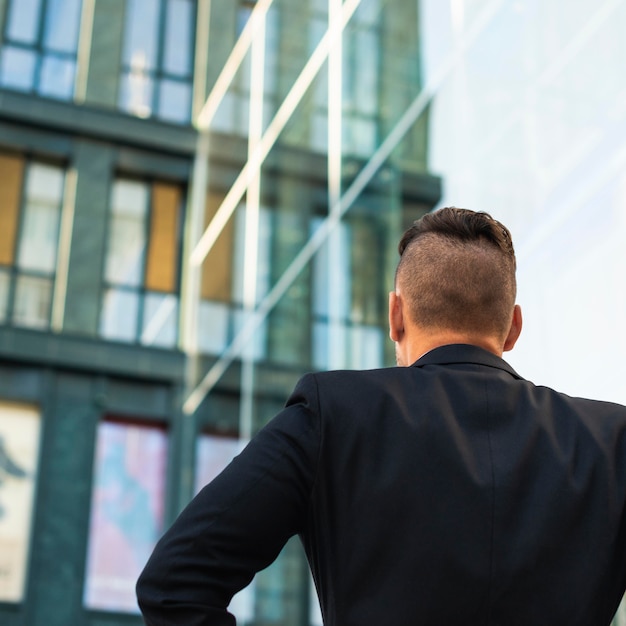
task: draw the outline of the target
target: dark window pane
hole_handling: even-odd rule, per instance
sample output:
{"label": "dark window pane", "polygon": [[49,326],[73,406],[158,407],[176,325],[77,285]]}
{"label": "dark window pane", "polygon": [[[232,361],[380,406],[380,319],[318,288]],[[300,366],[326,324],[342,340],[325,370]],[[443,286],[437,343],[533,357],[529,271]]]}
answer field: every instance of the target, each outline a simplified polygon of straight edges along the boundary
{"label": "dark window pane", "polygon": [[125,36],[124,57],[125,64],[137,71],[153,70],[156,66],[158,39],[159,2],[155,0],[130,0],[127,4],[127,12]]}
{"label": "dark window pane", "polygon": [[0,66],[0,81],[4,86],[25,91],[29,91],[33,88],[36,59],[35,52],[10,46],[6,46],[2,51]]}
{"label": "dark window pane", "polygon": [[60,99],[67,100],[71,99],[73,94],[75,67],[75,61],[51,56],[43,58],[38,92],[43,95]]}
{"label": "dark window pane", "polygon": [[159,117],[173,122],[182,123],[188,122],[190,118],[191,92],[191,84],[168,80],[162,80],[160,84],[159,107]]}
{"label": "dark window pane", "polygon": [[10,4],[8,18],[7,37],[12,40],[27,43],[35,43],[38,37],[39,16],[41,5],[41,0],[13,0]]}
{"label": "dark window pane", "polygon": [[188,0],[169,0],[167,7],[167,13],[165,39],[164,72],[180,76],[188,76],[191,71],[191,53],[193,40],[192,23],[192,3]]}
{"label": "dark window pane", "polygon": [[46,13],[44,43],[45,47],[58,51],[72,53],[76,53],[78,38],[80,11],[82,0],[48,0],[48,4]]}

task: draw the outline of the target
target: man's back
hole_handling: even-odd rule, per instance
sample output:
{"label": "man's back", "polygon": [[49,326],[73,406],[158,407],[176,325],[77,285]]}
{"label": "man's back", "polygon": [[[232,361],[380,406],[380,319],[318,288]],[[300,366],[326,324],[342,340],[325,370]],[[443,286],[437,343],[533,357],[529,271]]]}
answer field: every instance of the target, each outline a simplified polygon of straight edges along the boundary
{"label": "man's back", "polygon": [[[570,398],[521,380],[497,357],[472,346],[446,346],[429,353],[413,367],[358,374],[325,374],[317,376],[322,420],[320,472],[313,496],[311,551],[319,550],[331,564],[321,577],[322,593],[343,601],[334,624],[374,624],[374,610],[394,624],[605,624],[611,620],[623,591],[623,508],[626,495],[626,409],[619,406]],[[354,618],[341,615],[344,608]]]}
{"label": "man's back", "polygon": [[[435,348],[411,367],[363,372],[334,372],[304,377],[284,409],[246,451],[187,508],[155,553],[140,582],[140,598],[147,616],[184,606],[210,616],[197,624],[229,624],[225,608],[232,594],[274,558],[290,534],[300,533],[316,579],[326,626],[398,626],[470,624],[601,626],[610,622],[624,589],[624,524],[622,520],[626,488],[626,409],[621,406],[570,398],[522,380],[499,357],[470,345]],[[158,587],[166,570],[167,595]]]}

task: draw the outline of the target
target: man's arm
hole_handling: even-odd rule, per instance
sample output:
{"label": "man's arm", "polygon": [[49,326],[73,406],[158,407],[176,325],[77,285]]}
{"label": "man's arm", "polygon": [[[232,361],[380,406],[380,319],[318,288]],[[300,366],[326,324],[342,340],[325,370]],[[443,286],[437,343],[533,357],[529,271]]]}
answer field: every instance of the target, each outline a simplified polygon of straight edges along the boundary
{"label": "man's arm", "polygon": [[138,602],[148,626],[234,626],[236,619],[226,610],[233,595],[250,583],[255,573],[273,562],[288,539],[304,528],[315,473],[319,443],[319,426],[317,412],[317,391],[314,376],[307,376],[298,384],[285,409],[266,426],[217,478],[204,488],[190,503],[158,543],[137,584]]}

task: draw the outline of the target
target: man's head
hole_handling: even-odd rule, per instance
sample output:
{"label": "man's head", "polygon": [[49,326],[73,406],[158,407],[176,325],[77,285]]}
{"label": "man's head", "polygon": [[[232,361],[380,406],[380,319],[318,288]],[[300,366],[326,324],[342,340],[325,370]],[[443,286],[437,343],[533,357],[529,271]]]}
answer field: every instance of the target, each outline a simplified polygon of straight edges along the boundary
{"label": "man's head", "polygon": [[[396,343],[403,339],[403,332],[410,329],[414,337],[417,332],[420,337],[420,345],[459,342],[474,343],[488,348],[497,353],[512,348],[521,328],[521,313],[516,305],[515,255],[510,233],[506,227],[486,213],[454,208],[445,208],[436,212],[425,215],[406,231],[399,244],[400,259],[396,273],[395,290],[390,296],[390,334]],[[401,308],[401,320],[398,326],[397,309]]]}

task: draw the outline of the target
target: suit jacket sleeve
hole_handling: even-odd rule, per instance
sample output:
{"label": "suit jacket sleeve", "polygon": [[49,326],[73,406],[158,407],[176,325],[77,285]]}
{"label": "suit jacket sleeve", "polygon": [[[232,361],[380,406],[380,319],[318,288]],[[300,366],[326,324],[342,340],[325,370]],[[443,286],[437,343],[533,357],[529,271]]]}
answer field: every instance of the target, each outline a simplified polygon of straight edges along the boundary
{"label": "suit jacket sleeve", "polygon": [[305,525],[312,486],[314,481],[319,447],[319,432],[317,390],[314,376],[308,374],[298,383],[284,410],[256,435],[239,456],[213,481],[194,498],[158,543],[137,583],[137,597],[146,623],[150,626],[233,626],[236,619],[226,610],[233,595],[250,583],[255,573],[269,565],[277,556],[289,537],[300,532]]}

